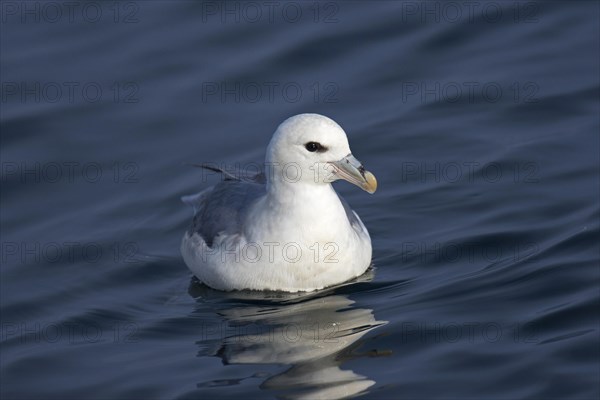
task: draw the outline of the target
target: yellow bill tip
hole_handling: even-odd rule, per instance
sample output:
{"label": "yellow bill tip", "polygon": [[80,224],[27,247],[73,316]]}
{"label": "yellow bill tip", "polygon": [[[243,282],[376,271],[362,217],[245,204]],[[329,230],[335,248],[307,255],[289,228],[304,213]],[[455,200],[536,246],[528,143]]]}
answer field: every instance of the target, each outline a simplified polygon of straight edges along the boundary
{"label": "yellow bill tip", "polygon": [[364,176],[365,180],[365,184],[364,187],[367,192],[371,194],[372,194],[376,191],[377,187],[377,181],[375,177],[371,172],[367,171],[365,171]]}

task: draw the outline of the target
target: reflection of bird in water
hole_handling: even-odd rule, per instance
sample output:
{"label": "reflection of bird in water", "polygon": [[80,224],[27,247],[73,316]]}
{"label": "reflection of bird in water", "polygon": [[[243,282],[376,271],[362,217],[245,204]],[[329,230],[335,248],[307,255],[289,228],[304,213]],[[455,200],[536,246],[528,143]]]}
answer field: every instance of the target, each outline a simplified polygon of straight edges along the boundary
{"label": "reflection of bird in water", "polygon": [[[361,345],[360,338],[370,331],[386,323],[375,319],[371,310],[352,306],[356,303],[345,295],[335,294],[324,297],[311,296],[301,297],[291,295],[290,299],[276,302],[267,302],[257,297],[257,292],[239,293],[254,298],[244,304],[240,302],[216,305],[217,311],[224,319],[226,336],[221,339],[220,346],[215,355],[221,358],[224,364],[287,364],[293,366],[279,374],[268,377],[261,385],[261,389],[278,391],[279,397],[288,399],[321,398],[346,398],[363,392],[376,382],[350,370],[343,370],[339,367],[350,358],[362,357],[353,351]],[[214,382],[201,385],[213,386]]]}

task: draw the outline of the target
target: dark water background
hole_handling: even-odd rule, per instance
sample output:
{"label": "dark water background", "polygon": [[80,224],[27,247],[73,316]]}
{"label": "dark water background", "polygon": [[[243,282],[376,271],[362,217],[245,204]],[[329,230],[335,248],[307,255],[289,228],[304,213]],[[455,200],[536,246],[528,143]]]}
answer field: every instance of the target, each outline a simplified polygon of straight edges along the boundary
{"label": "dark water background", "polygon": [[[599,3],[594,1],[510,2],[406,2],[378,1],[265,3],[166,1],[45,3],[2,2],[1,49],[2,108],[1,113],[1,398],[105,399],[198,398],[333,398],[362,394],[364,398],[494,398],[599,398],[599,357]],[[373,238],[375,269],[358,282],[307,296],[224,295],[194,283],[179,254],[179,242],[192,214],[178,199],[218,181],[184,162],[224,162],[233,170],[261,161],[272,132],[284,118],[302,112],[318,112],[332,117],[346,129],[354,154],[378,177],[380,190],[371,196],[343,182],[335,185],[362,218]]]}

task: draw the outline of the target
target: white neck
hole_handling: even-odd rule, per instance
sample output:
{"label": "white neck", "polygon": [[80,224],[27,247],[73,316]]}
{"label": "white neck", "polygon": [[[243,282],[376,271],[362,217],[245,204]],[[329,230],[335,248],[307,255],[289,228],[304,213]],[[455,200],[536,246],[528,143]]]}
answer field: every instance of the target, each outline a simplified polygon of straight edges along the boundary
{"label": "white neck", "polygon": [[273,240],[303,240],[307,242],[340,240],[340,231],[347,232],[349,223],[344,208],[332,186],[328,183],[315,183],[311,181],[303,181],[293,182],[274,179],[267,184],[267,194],[260,213],[253,222],[258,230],[249,233],[250,238],[263,240],[263,233],[273,234]]}
{"label": "white neck", "polygon": [[322,208],[327,206],[341,204],[338,197],[330,183],[316,183],[310,180],[305,181],[301,180],[295,181],[281,177],[284,175],[276,172],[271,178],[267,180],[267,199],[272,207],[289,207],[293,210],[300,207],[302,210]]}

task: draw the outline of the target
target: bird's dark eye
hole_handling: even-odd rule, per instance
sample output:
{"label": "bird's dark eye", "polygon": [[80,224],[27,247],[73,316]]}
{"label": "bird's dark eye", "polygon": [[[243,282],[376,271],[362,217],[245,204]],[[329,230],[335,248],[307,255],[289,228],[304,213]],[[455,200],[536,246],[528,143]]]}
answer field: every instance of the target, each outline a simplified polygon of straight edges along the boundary
{"label": "bird's dark eye", "polygon": [[310,152],[323,152],[327,150],[327,148],[317,142],[308,142],[307,144],[306,142],[305,148]]}

